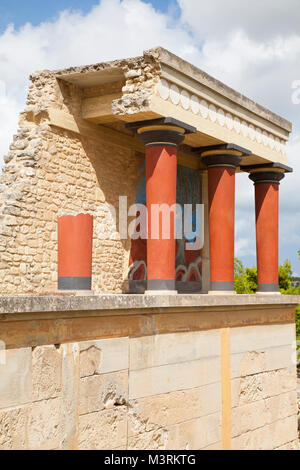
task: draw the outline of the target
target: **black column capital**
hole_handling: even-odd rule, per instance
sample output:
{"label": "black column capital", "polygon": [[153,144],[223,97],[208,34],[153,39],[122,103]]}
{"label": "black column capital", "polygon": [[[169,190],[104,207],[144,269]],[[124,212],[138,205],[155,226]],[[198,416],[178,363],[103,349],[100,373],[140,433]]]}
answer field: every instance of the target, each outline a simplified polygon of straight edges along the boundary
{"label": "black column capital", "polygon": [[135,131],[140,140],[144,143],[146,147],[164,145],[168,146],[168,145],[177,147],[184,139],[186,134],[195,133],[197,129],[187,124],[170,117],[142,121],[126,124],[126,128]]}
{"label": "black column capital", "polygon": [[262,164],[250,166],[242,166],[241,169],[242,171],[249,172],[249,178],[253,181],[255,185],[264,183],[277,184],[279,185],[281,180],[285,177],[285,173],[289,173],[293,172],[293,169],[281,163],[271,163],[267,164]]}

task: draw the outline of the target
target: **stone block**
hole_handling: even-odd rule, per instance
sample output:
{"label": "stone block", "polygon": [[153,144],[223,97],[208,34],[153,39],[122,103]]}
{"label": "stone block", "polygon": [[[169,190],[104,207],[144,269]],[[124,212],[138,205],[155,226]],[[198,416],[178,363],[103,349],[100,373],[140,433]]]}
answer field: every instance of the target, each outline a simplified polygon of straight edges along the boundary
{"label": "stone block", "polygon": [[129,361],[129,338],[110,338],[101,340],[85,342],[80,342],[80,377],[87,377],[96,374],[103,374],[128,369]]}
{"label": "stone block", "polygon": [[153,396],[130,401],[128,415],[128,435],[131,436],[157,430],[162,427],[166,428],[175,424],[190,420],[206,415],[215,413],[221,410],[221,384],[217,383],[199,388],[188,390],[171,392],[171,393]]}
{"label": "stone block", "polygon": [[251,351],[245,353],[233,354],[231,356],[231,378],[244,377],[264,372],[282,369],[291,367],[295,362],[293,362],[293,352],[292,345],[288,345],[261,350]]}
{"label": "stone block", "polygon": [[218,382],[220,379],[220,358],[207,358],[207,359],[163,366],[133,371],[130,371],[129,378],[129,399],[134,399],[139,398],[182,390],[196,388]]}
{"label": "stone block", "polygon": [[221,438],[221,413],[217,413],[175,425],[169,429],[166,449],[175,450],[200,450],[209,446],[220,442]]}
{"label": "stone block", "polygon": [[295,341],[295,328],[294,324],[280,324],[276,325],[268,325],[248,326],[237,328],[233,328],[231,331],[231,353],[233,354],[252,351],[263,350],[274,347],[292,345],[293,341]]}
{"label": "stone block", "polygon": [[123,406],[112,409],[90,414],[79,417],[79,450],[107,450],[126,446],[127,442],[127,409]]}
{"label": "stone block", "polygon": [[60,395],[61,391],[62,369],[62,351],[57,349],[54,345],[49,346],[42,346],[34,348],[32,355],[32,378],[33,388],[32,393],[33,397],[33,401],[39,401],[57,397]]}
{"label": "stone block", "polygon": [[29,411],[28,430],[28,448],[31,450],[53,450],[59,448],[60,440],[61,407],[61,399],[57,398],[54,399],[38,402],[32,404]]}
{"label": "stone block", "polygon": [[297,416],[295,415],[265,426],[232,439],[232,450],[273,450],[289,442],[295,441],[297,438]]}
{"label": "stone block", "polygon": [[128,401],[128,371],[124,371],[107,374],[97,375],[80,379],[80,399],[79,414],[83,415],[84,414],[91,413],[118,406],[125,405]]}
{"label": "stone block", "polygon": [[8,410],[4,410],[0,411],[0,450],[27,450],[27,431],[28,409],[27,407],[22,407]]}
{"label": "stone block", "polygon": [[172,334],[165,334],[132,338],[130,340],[130,370],[136,370],[170,364],[186,362],[200,359],[208,357],[215,357],[220,355],[220,330],[214,330],[212,331],[192,332]]}
{"label": "stone block", "polygon": [[11,349],[6,351],[6,364],[2,365],[0,363],[0,409],[17,406],[31,402],[32,396],[32,385],[31,362],[31,348],[21,348],[19,349]]}

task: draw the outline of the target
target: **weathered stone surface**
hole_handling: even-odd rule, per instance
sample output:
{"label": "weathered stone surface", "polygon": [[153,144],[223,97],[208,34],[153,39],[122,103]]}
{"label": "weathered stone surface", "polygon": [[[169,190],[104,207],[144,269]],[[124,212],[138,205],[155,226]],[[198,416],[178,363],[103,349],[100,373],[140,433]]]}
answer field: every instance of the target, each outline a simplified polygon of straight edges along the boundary
{"label": "weathered stone surface", "polygon": [[126,408],[121,406],[113,409],[103,411],[82,416],[79,417],[79,450],[102,450],[116,448],[123,446],[126,446],[127,440],[127,423]]}
{"label": "weathered stone surface", "polygon": [[232,406],[235,407],[255,402],[289,392],[296,392],[296,368],[295,367],[266,372],[232,380],[231,392],[232,396]]}
{"label": "weathered stone surface", "polygon": [[128,436],[134,436],[163,428],[167,428],[172,425],[197,418],[206,415],[213,414],[221,410],[221,384],[217,383],[195,389],[174,392],[130,401],[128,413]]}
{"label": "weathered stone surface", "polygon": [[220,381],[220,362],[219,358],[206,358],[206,359],[162,366],[134,371],[130,371],[129,384],[129,398],[132,399],[172,392],[173,391],[195,388],[214,383]]}
{"label": "weathered stone surface", "polygon": [[32,384],[31,361],[31,348],[23,348],[16,350],[6,350],[6,364],[0,366],[0,409],[12,407],[31,402],[32,398]]}
{"label": "weathered stone surface", "polygon": [[295,357],[295,353],[292,346],[293,338],[291,337],[290,345],[268,348],[262,350],[254,351],[250,350],[248,353],[231,354],[231,378],[239,377],[243,377],[260,373],[292,367],[296,362]]}
{"label": "weathered stone surface", "polygon": [[124,370],[128,368],[129,360],[129,338],[111,338],[90,342],[80,342],[80,377],[88,377],[97,374],[101,374]]}
{"label": "weathered stone surface", "polygon": [[124,371],[122,372],[117,372],[108,374],[104,374],[83,378],[80,381],[80,399],[79,414],[86,414],[124,405],[128,402],[128,371]]}
{"label": "weathered stone surface", "polygon": [[296,392],[289,392],[289,393],[270,398],[232,409],[232,437],[235,437],[276,422],[290,416],[295,416],[296,412]]}
{"label": "weathered stone surface", "polygon": [[62,370],[62,402],[60,423],[61,431],[60,448],[64,450],[75,450],[78,446],[78,415],[79,399],[80,377],[79,352],[79,346],[77,343],[63,344],[61,347],[63,353]]}
{"label": "weathered stone surface", "polygon": [[208,357],[215,357],[220,355],[220,330],[212,330],[214,331],[192,332],[177,334],[171,334],[148,336],[130,339],[130,369],[135,370],[164,365],[191,361]]}
{"label": "weathered stone surface", "polygon": [[33,350],[32,357],[32,369],[33,397],[33,401],[39,401],[48,399],[58,397],[61,391],[62,359],[62,351],[57,349],[54,345],[50,346],[45,346],[37,347]]}
{"label": "weathered stone surface", "polygon": [[27,450],[27,431],[28,409],[27,407],[22,407],[8,410],[0,411],[0,450]]}
{"label": "weathered stone surface", "polygon": [[285,444],[297,440],[297,416],[292,416],[260,428],[237,437],[232,440],[232,450],[272,450]]}
{"label": "weathered stone surface", "polygon": [[62,416],[61,413],[61,399],[57,398],[54,399],[38,402],[32,404],[29,411],[28,428],[28,448],[31,450],[53,450],[58,448],[60,443],[60,425]]}
{"label": "weathered stone surface", "polygon": [[270,325],[248,326],[231,330],[231,353],[234,354],[238,353],[265,350],[274,346],[278,347],[283,346],[290,346],[295,337],[295,325],[292,324]]}
{"label": "weathered stone surface", "polygon": [[197,419],[182,423],[171,427],[168,433],[167,445],[166,449],[183,450],[200,450],[209,446],[210,445],[220,442],[221,438],[221,413],[217,413],[211,415],[202,417]]}

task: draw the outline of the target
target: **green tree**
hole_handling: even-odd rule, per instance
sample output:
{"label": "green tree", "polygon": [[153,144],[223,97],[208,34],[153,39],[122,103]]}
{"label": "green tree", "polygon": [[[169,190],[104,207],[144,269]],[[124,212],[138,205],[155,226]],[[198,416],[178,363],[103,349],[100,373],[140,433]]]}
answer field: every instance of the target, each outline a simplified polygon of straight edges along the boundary
{"label": "green tree", "polygon": [[279,266],[279,287],[281,291],[284,290],[284,291],[288,290],[291,286],[292,279],[293,273],[291,264],[289,260],[286,260],[283,264]]}
{"label": "green tree", "polygon": [[256,268],[245,268],[243,264],[240,259],[235,258],[235,291],[239,294],[254,294],[257,289],[257,272]]}

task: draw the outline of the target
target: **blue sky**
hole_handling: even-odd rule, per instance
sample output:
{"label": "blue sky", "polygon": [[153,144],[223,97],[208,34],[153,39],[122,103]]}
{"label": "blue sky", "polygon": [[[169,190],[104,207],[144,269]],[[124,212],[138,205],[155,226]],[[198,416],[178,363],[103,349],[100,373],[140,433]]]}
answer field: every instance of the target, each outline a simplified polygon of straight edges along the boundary
{"label": "blue sky", "polygon": [[[50,1],[32,0],[0,0],[0,32],[4,30],[9,23],[14,23],[16,28],[20,28],[24,23],[29,22],[36,26],[47,20],[55,19],[60,11],[67,9],[70,10],[79,10],[85,13],[89,12],[91,8],[99,3],[98,0],[54,0]],[[166,12],[170,6],[175,1],[163,0],[150,0],[145,3],[151,3],[158,11]]]}
{"label": "blue sky", "polygon": [[[288,258],[292,261],[295,273],[300,274],[300,264],[297,255],[300,244],[300,106],[293,104],[291,99],[293,82],[300,79],[300,0],[286,0],[282,3],[271,0],[244,2],[241,8],[236,0],[127,0],[0,0],[0,171],[2,158],[6,154],[17,127],[18,114],[24,107],[28,86],[28,77],[33,71],[45,68],[54,69],[75,65],[80,65],[142,54],[143,50],[160,45],[189,61],[238,91],[293,122],[294,129],[288,149],[288,159],[295,172],[283,181],[280,191],[280,262]],[[253,187],[246,175],[238,175],[236,193],[236,255],[248,265],[255,265],[255,228]],[[63,17],[59,14],[64,10],[70,10]],[[14,28],[8,28],[8,24],[14,24]]]}

